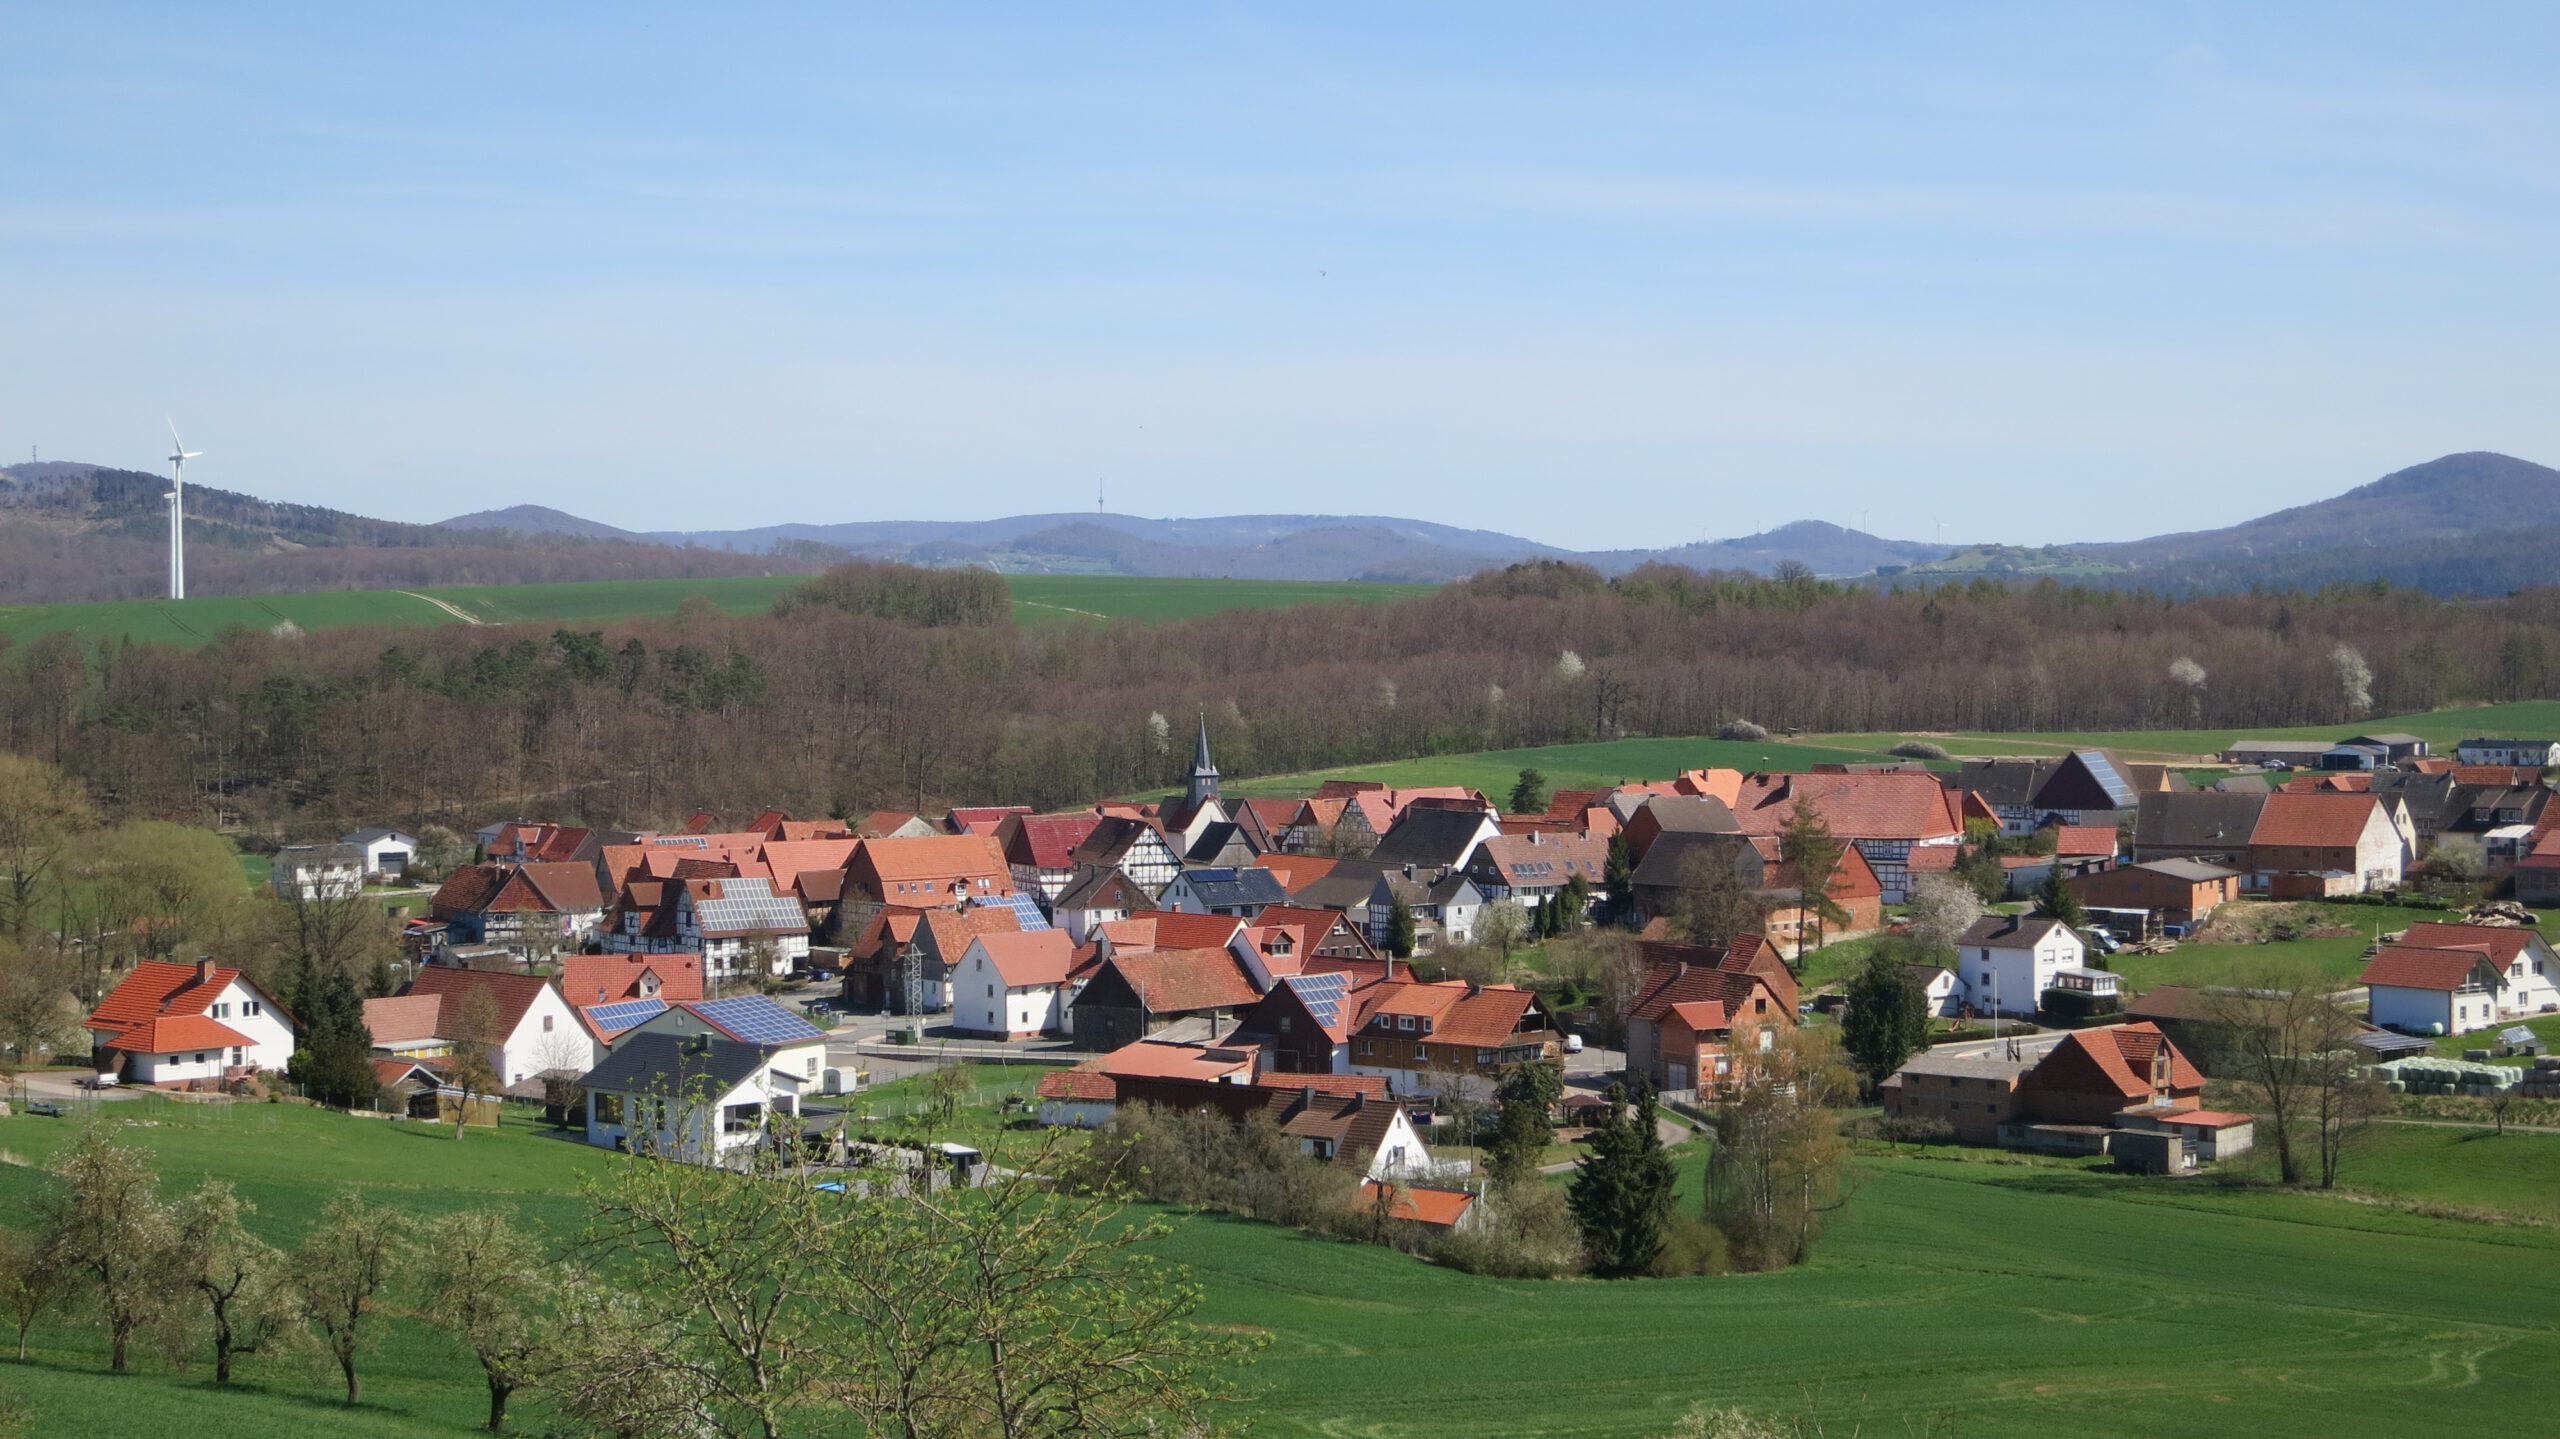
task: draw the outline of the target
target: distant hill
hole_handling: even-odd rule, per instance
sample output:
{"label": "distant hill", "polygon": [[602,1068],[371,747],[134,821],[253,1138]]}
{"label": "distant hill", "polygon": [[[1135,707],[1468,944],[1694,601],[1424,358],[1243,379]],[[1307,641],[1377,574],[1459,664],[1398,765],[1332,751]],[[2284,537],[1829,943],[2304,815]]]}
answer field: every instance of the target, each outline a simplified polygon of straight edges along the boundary
{"label": "distant hill", "polygon": [[502,509],[476,512],[436,522],[436,529],[502,531],[531,535],[565,535],[596,539],[611,539],[642,543],[659,542],[654,538],[543,506],[526,504]]}
{"label": "distant hill", "polygon": [[[190,595],[259,594],[343,589],[759,574],[809,569],[784,557],[739,555],[653,543],[441,527],[382,520],[325,507],[275,502],[216,487],[191,484],[187,492],[188,581]],[[65,462],[44,462],[0,470],[0,604],[148,598],[165,593],[167,479],[156,474]]]}
{"label": "distant hill", "polygon": [[1922,562],[1947,554],[1947,546],[1885,539],[1822,521],[1805,519],[1763,533],[1736,539],[1706,541],[1650,552],[1649,558],[1702,570],[1724,569],[1771,573],[1783,561],[1797,561],[1824,575],[1851,576],[1872,573],[1881,567]]}
{"label": "distant hill", "polygon": [[2307,551],[2370,547],[2509,532],[2513,528],[2560,524],[2560,470],[2491,452],[2466,452],[2412,466],[2336,496],[2218,529],[2164,535],[2142,540],[2074,546],[2107,561],[2138,568],[2193,561],[2243,559]]}

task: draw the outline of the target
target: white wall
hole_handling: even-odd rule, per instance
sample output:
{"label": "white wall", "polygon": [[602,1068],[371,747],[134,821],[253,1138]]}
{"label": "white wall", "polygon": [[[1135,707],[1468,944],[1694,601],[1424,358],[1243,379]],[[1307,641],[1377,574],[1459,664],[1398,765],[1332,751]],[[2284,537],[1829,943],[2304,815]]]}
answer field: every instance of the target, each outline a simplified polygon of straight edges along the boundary
{"label": "white wall", "polygon": [[2443,991],[2372,985],[2368,990],[2372,1023],[2417,1034],[2426,1034],[2430,1025],[2442,1024],[2448,1034],[2462,1032],[2463,1026],[2454,1017],[2457,1002],[2471,1010],[2473,1017],[2468,1027],[2478,1027],[2487,1021],[2478,1018],[2485,996],[2469,995],[2459,997]]}
{"label": "white wall", "polygon": [[985,1034],[1010,1036],[1040,1034],[1063,1026],[1059,992],[1055,986],[1008,986],[994,965],[974,942],[960,969],[953,977],[952,1014],[955,1029]]}
{"label": "white wall", "polygon": [[1992,1012],[1996,1001],[1997,1012],[2008,1015],[2031,1015],[2040,1005],[2042,991],[2049,987],[2060,969],[2084,964],[2086,948],[2068,929],[2056,929],[2033,949],[1969,946],[1961,948],[1958,968],[1959,994],[1979,1012]]}
{"label": "white wall", "polygon": [[229,1061],[229,1048],[203,1051],[190,1050],[168,1055],[130,1055],[124,1078],[128,1083],[157,1084],[199,1079],[220,1079]]}
{"label": "white wall", "polygon": [[261,1069],[281,1070],[289,1064],[296,1044],[292,1028],[277,1014],[274,1006],[244,981],[235,977],[208,1009],[206,1014],[248,1038],[246,1063]]}
{"label": "white wall", "polygon": [[497,1065],[501,1085],[512,1085],[550,1068],[569,1069],[581,1073],[593,1067],[600,1055],[591,1037],[556,989],[545,987],[500,1048]]}

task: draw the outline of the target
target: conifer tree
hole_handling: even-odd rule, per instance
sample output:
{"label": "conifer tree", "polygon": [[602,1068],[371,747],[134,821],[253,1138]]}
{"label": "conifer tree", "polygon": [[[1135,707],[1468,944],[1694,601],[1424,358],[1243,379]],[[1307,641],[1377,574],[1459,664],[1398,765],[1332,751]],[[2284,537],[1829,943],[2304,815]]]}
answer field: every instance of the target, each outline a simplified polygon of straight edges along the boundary
{"label": "conifer tree", "polygon": [[1609,1089],[1610,1115],[1588,1140],[1592,1152],[1581,1160],[1568,1189],[1568,1203],[1583,1234],[1592,1273],[1605,1278],[1631,1277],[1649,1272],[1664,1247],[1666,1223],[1675,1200],[1673,1163],[1662,1147],[1654,1103],[1649,1092],[1629,1107],[1623,1085]]}
{"label": "conifer tree", "polygon": [[2086,909],[2067,886],[2058,860],[2049,871],[2033,902],[2033,912],[2036,916],[2056,920],[2075,928],[2085,925],[2088,921]]}

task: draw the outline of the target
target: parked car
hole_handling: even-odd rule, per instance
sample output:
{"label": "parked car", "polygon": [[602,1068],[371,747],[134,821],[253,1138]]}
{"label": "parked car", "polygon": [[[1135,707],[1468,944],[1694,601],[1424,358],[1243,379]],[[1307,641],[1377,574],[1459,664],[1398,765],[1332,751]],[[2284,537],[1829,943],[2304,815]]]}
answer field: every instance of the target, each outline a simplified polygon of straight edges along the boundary
{"label": "parked car", "polygon": [[1578,1054],[1584,1052],[1585,1044],[1582,1036],[1575,1034],[1567,1034],[1564,1038],[1564,1051],[1569,1054]]}
{"label": "parked car", "polygon": [[77,1081],[80,1087],[96,1090],[103,1090],[117,1087],[121,1081],[118,1073],[113,1071],[91,1073]]}

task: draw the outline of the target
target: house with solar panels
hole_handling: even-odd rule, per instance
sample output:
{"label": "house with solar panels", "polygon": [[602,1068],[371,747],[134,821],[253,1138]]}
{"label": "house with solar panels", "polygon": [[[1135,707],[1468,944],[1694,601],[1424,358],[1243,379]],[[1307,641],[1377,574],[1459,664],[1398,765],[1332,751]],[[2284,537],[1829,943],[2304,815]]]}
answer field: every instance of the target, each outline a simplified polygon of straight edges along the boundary
{"label": "house with solar panels", "polygon": [[826,1059],[826,1033],[801,1015],[765,995],[751,994],[712,1000],[681,1001],[670,1004],[619,1033],[614,1048],[646,1035],[704,1036],[765,1047],[774,1053],[773,1064],[794,1074],[814,1093],[822,1081]]}
{"label": "house with solar panels", "polygon": [[1266,868],[1195,868],[1182,871],[1167,883],[1158,900],[1159,907],[1169,911],[1239,917],[1251,921],[1268,907],[1287,904],[1290,897],[1276,875]]}
{"label": "house with solar panels", "polygon": [[2048,824],[2113,827],[2139,809],[2139,792],[2128,769],[2102,750],[2081,750],[2053,759],[2015,760],[1970,760],[1946,783],[1957,793],[1979,795],[1998,818],[2004,835],[2024,836]]}
{"label": "house with solar panels", "polygon": [[727,876],[669,881],[657,912],[640,923],[605,932],[605,948],[618,953],[699,953],[710,978],[737,978],[759,968],[773,975],[785,974],[805,961],[810,948],[807,914],[795,896],[776,892],[769,878]]}
{"label": "house with solar panels", "polygon": [[590,1144],[693,1163],[715,1164],[731,1161],[774,1136],[798,1137],[804,1127],[803,1100],[819,1091],[818,1075],[784,1046],[725,1038],[714,1032],[681,1033],[654,1031],[627,1036],[579,1081],[585,1092],[585,1139]]}

